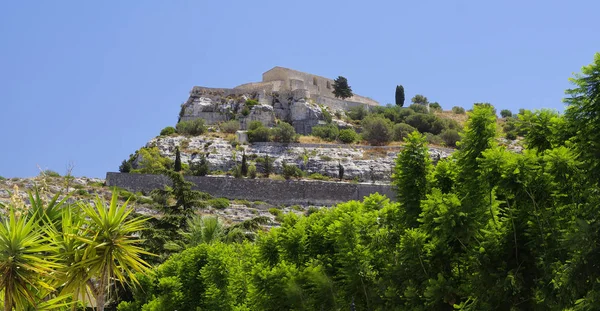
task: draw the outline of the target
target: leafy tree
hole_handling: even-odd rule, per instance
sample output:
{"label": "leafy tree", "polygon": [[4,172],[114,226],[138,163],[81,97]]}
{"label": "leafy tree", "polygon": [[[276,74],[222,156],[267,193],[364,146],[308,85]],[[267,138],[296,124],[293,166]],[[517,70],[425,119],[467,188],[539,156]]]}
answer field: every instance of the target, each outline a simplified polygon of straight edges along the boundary
{"label": "leafy tree", "polygon": [[175,128],[171,126],[166,126],[168,127],[163,128],[160,133],[160,136],[168,136],[176,133],[176,129]]}
{"label": "leafy tree", "polygon": [[340,76],[334,80],[333,87],[333,93],[336,98],[340,98],[345,99],[353,96],[352,90],[348,83],[347,79],[344,77]]}
{"label": "leafy tree", "polygon": [[502,118],[508,118],[513,116],[511,115],[513,115],[511,111],[507,109],[504,109],[500,111],[500,114]]}
{"label": "leafy tree", "polygon": [[162,156],[159,151],[157,147],[152,147],[150,148],[142,148],[138,151],[137,158],[137,167],[131,171],[132,173],[151,174],[158,174],[165,170],[171,169],[173,165],[173,161],[168,158]]}
{"label": "leafy tree", "polygon": [[272,172],[273,168],[273,159],[269,157],[268,153],[264,158],[264,175],[267,179],[269,177]]}
{"label": "leafy tree", "polygon": [[132,166],[130,162],[127,160],[123,160],[120,166],[119,167],[119,172],[124,173],[128,173],[132,170]]}
{"label": "leafy tree", "polygon": [[404,87],[401,85],[397,85],[395,95],[395,102],[396,106],[403,107],[405,100],[405,96]]}
{"label": "leafy tree", "polygon": [[179,147],[177,147],[175,153],[174,171],[176,172],[180,172],[182,169],[181,156],[180,152]]}
{"label": "leafy tree", "polygon": [[462,107],[457,106],[453,106],[452,108],[452,112],[455,114],[465,114],[465,109]]}
{"label": "leafy tree", "polygon": [[244,151],[242,155],[241,165],[240,170],[241,175],[243,176],[247,176],[248,172],[248,167],[247,158]]}
{"label": "leafy tree", "polygon": [[184,135],[196,136],[204,134],[207,130],[204,119],[198,118],[193,120],[187,121],[181,121],[177,123],[176,128],[177,132]]}
{"label": "leafy tree", "polygon": [[295,130],[293,126],[286,122],[280,122],[276,127],[272,129],[272,134],[273,140],[277,142],[288,143],[296,141],[297,137]]}
{"label": "leafy tree", "polygon": [[428,179],[432,169],[426,142],[425,137],[417,132],[413,132],[405,138],[406,146],[398,155],[392,179],[397,192],[397,196],[402,205],[405,210],[405,215],[404,224],[409,227],[414,227],[418,224],[417,220],[420,213],[421,213],[420,202],[424,199],[428,189],[430,181]]}
{"label": "leafy tree", "polygon": [[358,135],[354,129],[350,128],[346,129],[343,129],[339,131],[338,139],[343,143],[348,144],[350,144],[358,140]]}
{"label": "leafy tree", "polygon": [[363,105],[358,105],[360,106],[356,106],[349,108],[347,112],[346,110],[346,114],[350,119],[359,121],[361,120],[368,115],[368,112]]}
{"label": "leafy tree", "polygon": [[518,126],[525,134],[525,141],[531,149],[536,149],[541,152],[558,146],[564,144],[564,140],[562,137],[562,132],[566,130],[563,118],[559,116],[558,112],[548,109],[543,109],[538,111],[532,112],[528,110],[518,116],[519,120],[519,124]]}
{"label": "leafy tree", "polygon": [[325,125],[319,125],[312,127],[311,134],[311,135],[322,138],[323,139],[329,141],[333,141],[337,139],[339,135],[339,130],[336,124],[327,124]]}
{"label": "leafy tree", "polygon": [[193,162],[192,163],[190,159],[189,167],[189,171],[191,175],[196,176],[205,176],[209,174],[210,173],[210,169],[209,164],[204,153],[199,153],[198,157],[200,157],[198,161]]}
{"label": "leafy tree", "polygon": [[400,124],[395,124],[393,129],[394,131],[394,141],[404,141],[404,138],[409,136],[408,135],[416,130],[415,128],[405,123],[398,123]]}
{"label": "leafy tree", "polygon": [[363,130],[362,134],[363,138],[373,145],[382,145],[386,144],[392,140],[393,136],[393,127],[391,121],[383,117],[376,115],[370,115],[361,121],[361,125]]}
{"label": "leafy tree", "polygon": [[416,94],[411,100],[412,103],[416,104],[425,105],[429,103],[427,97],[424,96],[420,94]]}
{"label": "leafy tree", "polygon": [[457,130],[452,129],[448,129],[441,132],[440,135],[441,138],[447,146],[452,147],[456,147],[458,141],[460,141],[460,135]]}

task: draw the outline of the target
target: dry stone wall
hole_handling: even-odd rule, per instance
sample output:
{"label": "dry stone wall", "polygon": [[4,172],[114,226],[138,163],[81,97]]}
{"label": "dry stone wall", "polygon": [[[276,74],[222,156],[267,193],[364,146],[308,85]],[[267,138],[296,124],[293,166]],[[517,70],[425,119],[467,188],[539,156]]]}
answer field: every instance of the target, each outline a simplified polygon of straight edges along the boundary
{"label": "dry stone wall", "polygon": [[[224,197],[230,199],[243,199],[251,201],[262,201],[272,204],[330,206],[352,200],[361,200],[366,196],[376,192],[395,200],[395,196],[392,185],[386,184],[348,183],[315,181],[298,181],[294,180],[284,181],[265,179],[239,179],[228,177],[206,176],[202,177],[194,176],[187,176],[186,180],[194,183],[196,189],[210,194],[215,197]],[[161,175],[129,174],[108,172],[106,178],[106,186],[115,186],[136,192],[141,191],[146,192],[155,189],[161,189],[170,184],[169,178]]]}

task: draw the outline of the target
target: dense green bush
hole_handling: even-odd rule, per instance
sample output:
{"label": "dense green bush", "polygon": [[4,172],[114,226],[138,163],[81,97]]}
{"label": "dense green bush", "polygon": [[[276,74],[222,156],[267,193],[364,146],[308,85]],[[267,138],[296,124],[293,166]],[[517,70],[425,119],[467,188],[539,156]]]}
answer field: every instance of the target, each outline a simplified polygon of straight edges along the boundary
{"label": "dense green bush", "polygon": [[362,120],[363,118],[367,116],[368,112],[366,109],[363,105],[359,105],[359,106],[352,107],[347,110],[346,114],[350,119],[355,120]]}
{"label": "dense green bush", "polygon": [[441,111],[442,109],[441,105],[439,103],[435,102],[434,102],[429,104],[430,109],[435,109],[433,110]]}
{"label": "dense green bush", "polygon": [[456,147],[456,143],[461,140],[460,139],[460,135],[457,130],[453,129],[446,129],[439,134],[439,137],[442,139],[446,146],[451,147]]}
{"label": "dense green bush", "polygon": [[251,121],[248,125],[248,126],[247,130],[250,131],[255,130],[259,128],[264,127],[263,123],[259,121],[254,120],[256,121]]}
{"label": "dense green bush", "polygon": [[271,131],[271,136],[274,141],[284,143],[289,143],[297,141],[297,135],[293,126],[286,122],[279,122]]}
{"label": "dense green bush", "polygon": [[339,135],[339,131],[338,126],[334,124],[330,124],[314,126],[312,129],[311,135],[322,138],[323,139],[329,141],[333,141],[337,139]]}
{"label": "dense green bush", "polygon": [[251,142],[266,142],[270,141],[270,139],[271,131],[267,128],[263,126],[262,127],[262,123],[261,126],[257,128],[252,130],[248,130],[247,135],[248,133],[248,140]]}
{"label": "dense green bush", "polygon": [[393,125],[391,121],[379,115],[369,115],[361,121],[362,131],[363,129],[362,135],[363,139],[367,141],[373,145],[382,145],[386,144],[392,140],[393,136]]}
{"label": "dense green bush", "polygon": [[463,107],[455,106],[453,107],[452,108],[452,112],[455,114],[465,114],[465,109]]}
{"label": "dense green bush", "polygon": [[398,123],[400,124],[395,124],[393,130],[394,134],[393,136],[395,141],[403,141],[405,137],[406,137],[411,133],[415,131],[416,131],[416,129],[410,125],[403,123]]}
{"label": "dense green bush", "polygon": [[159,149],[156,147],[147,148],[145,147],[139,150],[137,155],[138,159],[137,164],[137,168],[132,170],[131,169],[131,173],[152,174],[160,174],[167,170],[171,170],[174,164],[173,160],[170,159],[161,155]]}
{"label": "dense green bush", "polygon": [[285,179],[296,178],[300,178],[303,176],[304,172],[299,168],[295,165],[291,164],[286,164],[287,163],[282,163],[282,175],[283,175]]}
{"label": "dense green bush", "polygon": [[419,113],[410,116],[406,118],[406,123],[415,128],[421,133],[430,132],[432,131],[432,127],[434,122],[439,119],[435,115],[429,114]]}
{"label": "dense green bush", "polygon": [[166,126],[168,127],[163,128],[160,133],[160,136],[166,136],[171,135],[177,132],[175,128],[171,126]]}
{"label": "dense green bush", "polygon": [[0,176],[0,181],[5,180],[6,180],[6,178],[2,176]]}
{"label": "dense green bush", "polygon": [[350,144],[358,140],[359,136],[354,129],[350,128],[346,129],[343,129],[339,131],[338,139],[343,143],[348,144]]}
{"label": "dense green bush", "polygon": [[193,120],[187,121],[182,121],[178,123],[177,122],[176,128],[177,132],[183,135],[188,135],[195,136],[204,134],[207,130],[204,119],[198,118]]}
{"label": "dense green bush", "polygon": [[253,179],[257,177],[257,169],[255,164],[250,164],[248,168],[248,171],[247,176],[252,179]]}
{"label": "dense green bush", "polygon": [[123,160],[120,166],[119,167],[119,172],[124,173],[128,173],[132,170],[132,166],[131,162],[127,160]]}
{"label": "dense green bush", "polygon": [[320,173],[313,173],[308,176],[308,179],[319,180],[321,180],[326,181],[331,179],[330,177],[323,175]]}
{"label": "dense green bush", "polygon": [[230,200],[226,198],[216,198],[208,200],[208,205],[216,209],[223,209],[228,208],[230,204]]}
{"label": "dense green bush", "polygon": [[245,102],[245,106],[249,108],[250,109],[254,106],[259,105],[259,102],[257,100],[251,99],[247,99]]}
{"label": "dense green bush", "polygon": [[61,176],[58,172],[51,170],[48,169],[43,171],[43,175],[49,177],[61,177]]}
{"label": "dense green bush", "polygon": [[398,115],[396,120],[395,121],[396,123],[405,122],[406,118],[407,118],[410,116],[415,114],[415,111],[409,108],[403,108],[398,110]]}
{"label": "dense green bush", "polygon": [[431,133],[425,133],[426,138],[428,143],[430,144],[437,145],[442,145],[444,144],[444,140],[438,135],[435,135]]}
{"label": "dense green bush", "polygon": [[408,107],[416,113],[426,114],[430,113],[429,112],[426,105],[420,104],[412,104]]}
{"label": "dense green bush", "polygon": [[220,128],[222,132],[229,133],[236,133],[240,128],[240,122],[236,120],[229,120],[231,121],[227,121],[220,124]]}
{"label": "dense green bush", "polygon": [[322,105],[321,110],[323,116],[323,120],[327,123],[331,123],[333,119],[331,114],[327,108],[323,106]]}
{"label": "dense green bush", "polygon": [[513,115],[511,111],[507,109],[504,109],[500,111],[500,114],[502,118],[506,118],[514,116]]}

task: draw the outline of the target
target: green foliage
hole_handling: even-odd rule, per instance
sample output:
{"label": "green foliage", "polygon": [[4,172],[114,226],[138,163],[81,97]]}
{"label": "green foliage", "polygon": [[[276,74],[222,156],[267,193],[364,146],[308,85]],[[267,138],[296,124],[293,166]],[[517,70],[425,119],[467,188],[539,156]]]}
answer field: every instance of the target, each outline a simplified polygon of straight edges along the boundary
{"label": "green foliage", "polygon": [[240,168],[240,174],[243,176],[247,176],[248,174],[248,167],[247,158],[245,152],[245,150],[242,155],[242,158]]}
{"label": "green foliage", "polygon": [[500,114],[502,118],[508,118],[513,116],[512,112],[511,111],[507,109],[504,109],[500,111]]}
{"label": "green foliage", "polygon": [[519,121],[518,127],[525,133],[525,141],[530,149],[536,149],[541,152],[564,144],[564,138],[563,133],[567,130],[565,122],[563,118],[556,111],[548,109],[544,109],[533,112],[527,110],[522,114],[518,115]]}
{"label": "green foliage", "polygon": [[331,114],[326,107],[322,106],[321,107],[321,111],[324,119],[327,124],[331,123],[333,119]]}
{"label": "green foliage", "polygon": [[271,130],[271,136],[274,141],[284,143],[289,143],[297,141],[297,135],[293,126],[286,122],[281,122]]}
{"label": "green foliage", "polygon": [[131,173],[152,174],[159,174],[166,170],[170,170],[173,166],[173,161],[168,158],[162,156],[159,151],[157,147],[153,147],[149,148],[144,147],[144,148],[139,149],[137,156],[138,157],[137,168],[132,170],[131,169]]}
{"label": "green foliage", "polygon": [[452,112],[455,114],[465,114],[465,109],[462,107],[457,106],[453,106],[452,108]]}
{"label": "green foliage", "polygon": [[171,126],[166,126],[168,127],[163,128],[160,133],[160,136],[168,136],[176,133],[176,129],[175,128]]}
{"label": "green foliage", "polygon": [[339,161],[338,164],[338,177],[340,181],[343,180],[345,171],[344,167]]}
{"label": "green foliage", "polygon": [[259,102],[257,100],[251,99],[247,99],[245,102],[245,106],[251,109],[254,106],[259,105]]}
{"label": "green foliage", "polygon": [[216,209],[224,209],[230,206],[230,202],[228,199],[224,198],[214,198],[216,199],[212,199],[208,200],[208,205]]}
{"label": "green foliage", "polygon": [[340,132],[337,126],[338,125],[332,124],[330,122],[330,124],[314,126],[312,129],[311,135],[322,138],[323,139],[329,141],[335,141],[338,137]]}
{"label": "green foliage", "polygon": [[347,144],[351,144],[359,139],[359,136],[354,129],[350,128],[346,129],[343,129],[339,131],[338,139],[343,143]]}
{"label": "green foliage", "polygon": [[240,128],[240,122],[236,120],[229,120],[231,121],[227,121],[220,124],[220,128],[222,132],[229,133],[236,133]]}
{"label": "green foliage", "polygon": [[361,121],[361,125],[363,130],[362,137],[372,145],[384,145],[391,141],[393,137],[393,126],[391,121],[383,117],[376,115],[370,115]]}
{"label": "green foliage", "polygon": [[247,176],[252,179],[256,178],[257,176],[257,169],[255,165],[254,164],[250,164],[248,168],[248,171]]}
{"label": "green foliage", "polygon": [[207,130],[204,119],[198,118],[193,120],[187,121],[181,121],[177,123],[176,128],[177,132],[183,135],[197,136],[204,134]]}
{"label": "green foliage", "polygon": [[204,153],[199,153],[198,156],[198,160],[193,162],[190,159],[189,168],[189,174],[195,176],[205,176],[209,174],[210,173],[210,169],[209,164]]}
{"label": "green foliage", "polygon": [[437,102],[434,102],[429,104],[430,109],[437,110],[437,111],[441,111],[442,109],[441,105]]}
{"label": "green foliage", "polygon": [[355,106],[350,108],[346,111],[346,115],[351,119],[360,121],[361,120],[368,115],[368,112],[363,105],[358,105],[360,106]]}
{"label": "green foliage", "polygon": [[446,146],[451,147],[456,147],[457,142],[460,141],[460,135],[457,130],[452,129],[448,129],[442,131],[439,136],[442,139]]}
{"label": "green foliage", "polygon": [[395,93],[395,102],[396,106],[403,107],[405,100],[405,96],[404,87],[401,85],[397,85]]}
{"label": "green foliage", "polygon": [[416,94],[411,100],[411,101],[413,104],[426,105],[428,102],[428,98],[420,94]]}
{"label": "green foliage", "polygon": [[119,167],[119,172],[124,173],[129,173],[132,169],[132,163],[127,160],[123,160],[120,166]]}
{"label": "green foliage", "polygon": [[352,90],[348,83],[347,79],[345,77],[339,76],[338,78],[334,79],[333,88],[333,93],[336,98],[341,98],[343,99],[348,98],[353,96]]}
{"label": "green foliage", "polygon": [[307,176],[308,179],[319,180],[321,180],[326,181],[331,179],[327,176],[320,173],[313,173]]}
{"label": "green foliage", "polygon": [[259,127],[252,129],[251,128],[253,127],[249,127],[248,134],[248,138],[250,142],[266,142],[270,141],[270,139],[271,131],[267,128],[262,125],[263,124],[258,121],[257,121],[260,125]]}
{"label": "green foliage", "polygon": [[426,105],[416,104],[412,104],[408,107],[416,113],[426,114],[430,113],[429,112]]}
{"label": "green foliage", "polygon": [[398,123],[400,124],[395,124],[393,130],[394,131],[393,138],[394,141],[403,141],[408,135],[416,130],[415,128],[407,124],[403,123]]}
{"label": "green foliage", "polygon": [[51,170],[47,169],[42,172],[43,176],[50,177],[61,177],[61,176],[58,172]]}
{"label": "green foliage", "polygon": [[6,178],[2,176],[0,176],[0,181],[5,180],[6,180]]}
{"label": "green foliage", "polygon": [[176,172],[180,172],[182,169],[181,156],[180,152],[179,147],[176,147],[175,155],[174,170]]}
{"label": "green foliage", "polygon": [[282,173],[285,179],[287,180],[291,178],[301,178],[304,174],[302,170],[295,165],[291,164],[286,164],[284,161],[282,164]]}

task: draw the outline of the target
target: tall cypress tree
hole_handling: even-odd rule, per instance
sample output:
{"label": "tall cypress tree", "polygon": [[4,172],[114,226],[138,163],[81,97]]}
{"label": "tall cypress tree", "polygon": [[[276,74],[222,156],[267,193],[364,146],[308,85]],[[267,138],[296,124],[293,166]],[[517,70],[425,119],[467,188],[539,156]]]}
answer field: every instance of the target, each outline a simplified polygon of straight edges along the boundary
{"label": "tall cypress tree", "polygon": [[248,169],[247,158],[245,154],[245,151],[243,151],[241,167],[241,172],[242,176],[247,176],[248,172]]}
{"label": "tall cypress tree", "polygon": [[176,148],[175,160],[174,167],[174,171],[179,172],[182,170],[181,156],[180,153],[179,147]]}
{"label": "tall cypress tree", "polygon": [[397,85],[395,95],[395,104],[398,106],[403,107],[405,100],[405,96],[404,87],[401,85]]}

